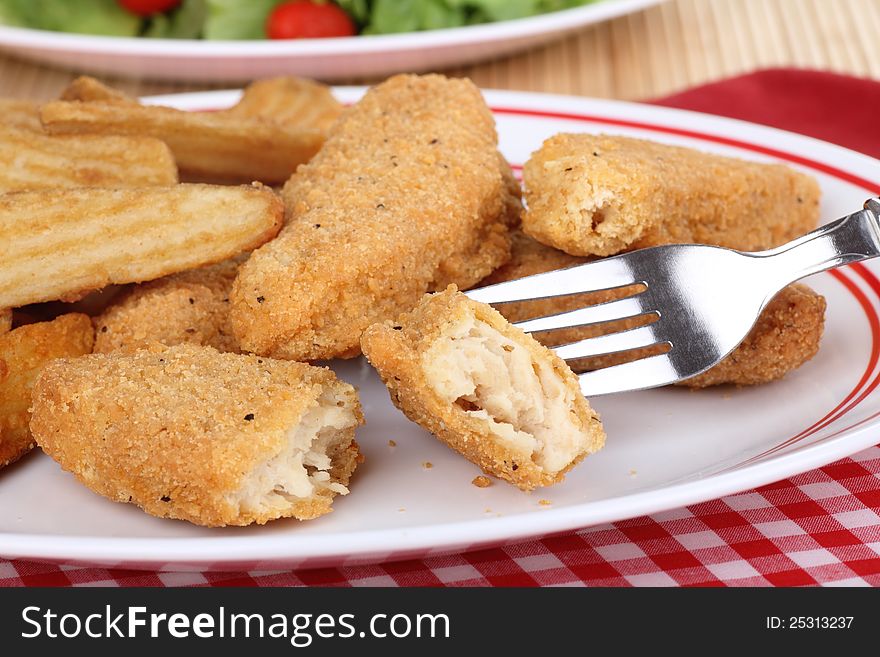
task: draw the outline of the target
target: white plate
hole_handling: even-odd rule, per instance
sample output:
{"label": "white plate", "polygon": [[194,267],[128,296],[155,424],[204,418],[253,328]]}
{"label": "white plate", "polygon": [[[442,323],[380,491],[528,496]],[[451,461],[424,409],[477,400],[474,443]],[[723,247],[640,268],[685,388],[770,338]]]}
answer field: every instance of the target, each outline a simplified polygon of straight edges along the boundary
{"label": "white plate", "polygon": [[280,41],[219,41],[125,38],[82,35],[0,26],[0,48],[16,55],[80,71],[163,79],[246,81],[256,78],[279,75],[301,75],[326,79],[387,75],[401,71],[434,70],[507,54],[539,44],[570,31],[643,9],[662,0],[603,0],[595,4],[523,19],[466,27],[405,34],[345,38]]}
{"label": "white plate", "polygon": [[[337,498],[333,514],[311,522],[277,521],[264,527],[212,530],[148,516],[133,506],[112,503],[86,490],[47,457],[37,452],[0,475],[0,556],[167,569],[259,569],[343,564],[416,557],[517,540],[692,504],[767,483],[828,463],[876,443],[880,411],[880,280],[880,262],[812,277],[810,284],[828,298],[827,327],[818,357],[781,381],[759,388],[691,390],[673,388],[596,398],[608,436],[607,447],[572,471],[563,484],[527,495],[501,482],[483,490],[470,484],[479,469],[445,447],[393,409],[383,385],[363,360],[336,364],[335,370],[360,388],[368,423],[357,435],[367,459],[354,477],[351,496]],[[816,175],[823,187],[822,220],[828,221],[858,209],[868,196],[880,193],[880,161],[809,138],[732,120],[650,106],[545,95],[489,91],[485,96],[496,112],[502,149],[512,163],[521,164],[544,138],[561,131],[601,131],[639,136],[759,160],[780,160]],[[209,92],[152,99],[188,109],[219,108],[235,102],[236,92]],[[340,88],[340,99],[353,101],[361,90]]]}

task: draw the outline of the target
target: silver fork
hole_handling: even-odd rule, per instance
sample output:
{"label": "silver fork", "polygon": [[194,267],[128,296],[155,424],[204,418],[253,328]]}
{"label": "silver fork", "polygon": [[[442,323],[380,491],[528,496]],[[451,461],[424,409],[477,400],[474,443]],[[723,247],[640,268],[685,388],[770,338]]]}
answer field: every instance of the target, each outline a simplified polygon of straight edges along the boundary
{"label": "silver fork", "polygon": [[586,339],[555,347],[556,354],[568,361],[664,344],[668,352],[580,374],[581,389],[587,397],[662,386],[695,376],[714,366],[741,343],[771,298],[788,284],[810,275],[880,255],[880,199],[868,199],[863,210],[837,220],[780,247],[764,251],[748,253],[704,245],[667,245],[634,251],[627,254],[468,291],[467,295],[476,301],[499,304],[591,292],[641,284],[644,290],[629,297],[514,324],[526,332],[548,331],[602,323],[651,314],[656,320],[646,326]]}

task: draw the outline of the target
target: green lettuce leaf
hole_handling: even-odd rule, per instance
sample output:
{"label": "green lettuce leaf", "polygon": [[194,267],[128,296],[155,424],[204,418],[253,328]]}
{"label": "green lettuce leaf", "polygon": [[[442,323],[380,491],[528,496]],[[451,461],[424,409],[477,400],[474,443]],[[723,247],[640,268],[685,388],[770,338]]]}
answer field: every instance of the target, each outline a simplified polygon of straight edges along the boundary
{"label": "green lettuce leaf", "polygon": [[206,0],[207,10],[203,36],[207,39],[218,40],[254,40],[266,38],[265,25],[269,14],[276,5],[280,4],[285,0]]}
{"label": "green lettuce leaf", "polygon": [[337,3],[352,13],[360,23],[366,20],[363,34],[386,34],[446,28],[523,18],[552,11],[588,4],[597,0],[341,0]]}
{"label": "green lettuce leaf", "polygon": [[0,0],[0,20],[7,24],[45,30],[109,36],[135,36],[139,33],[142,23],[140,18],[122,9],[115,0]]}
{"label": "green lettuce leaf", "polygon": [[367,23],[370,17],[371,9],[371,0],[336,0],[336,3],[345,10],[358,25],[363,25]]}
{"label": "green lettuce leaf", "polygon": [[151,18],[148,25],[142,35],[149,38],[196,39],[201,37],[207,14],[206,0],[184,0],[178,8],[167,14],[160,14]]}

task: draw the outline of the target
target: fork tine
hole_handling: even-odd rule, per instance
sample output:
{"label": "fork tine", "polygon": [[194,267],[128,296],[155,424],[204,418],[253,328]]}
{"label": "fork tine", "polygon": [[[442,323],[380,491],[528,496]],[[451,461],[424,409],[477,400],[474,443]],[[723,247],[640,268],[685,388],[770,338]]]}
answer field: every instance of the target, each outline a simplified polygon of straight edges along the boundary
{"label": "fork tine", "polygon": [[685,373],[679,373],[667,353],[653,356],[589,372],[579,375],[581,391],[587,397],[592,397],[620,392],[644,389],[666,385],[673,383],[684,377]]}
{"label": "fork tine", "polygon": [[587,263],[564,269],[534,275],[467,291],[466,295],[475,301],[492,304],[522,301],[615,288],[643,282],[635,278],[626,260],[620,257],[616,257]]}
{"label": "fork tine", "polygon": [[590,306],[557,314],[514,323],[517,327],[526,332],[534,332],[587,325],[623,319],[641,315],[648,311],[644,306],[643,297],[637,295],[631,297]]}
{"label": "fork tine", "polygon": [[554,348],[555,353],[565,360],[569,360],[601,355],[650,346],[663,341],[658,338],[655,329],[656,323],[650,325],[601,336],[589,338],[563,345]]}

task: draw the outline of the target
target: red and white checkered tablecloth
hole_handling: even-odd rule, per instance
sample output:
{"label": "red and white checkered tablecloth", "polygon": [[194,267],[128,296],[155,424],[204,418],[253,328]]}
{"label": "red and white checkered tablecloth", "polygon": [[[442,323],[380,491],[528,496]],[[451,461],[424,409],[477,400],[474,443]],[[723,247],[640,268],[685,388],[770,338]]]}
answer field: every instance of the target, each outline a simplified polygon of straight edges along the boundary
{"label": "red and white checkered tablecloth", "polygon": [[0,561],[0,586],[592,586],[793,586],[797,585],[880,586],[880,445],[822,468],[751,491],[676,510],[503,547],[441,557],[366,566],[295,571],[236,573],[162,573],[61,566],[22,561]]}
{"label": "red and white checkered tablecloth", "polygon": [[[290,585],[391,586],[792,586],[797,585],[880,586],[880,445],[841,461],[761,488],[685,508],[517,544],[447,556],[365,566],[294,571],[234,573],[163,573],[89,568],[0,559],[0,586],[286,586]],[[775,70],[761,72],[695,89],[657,103],[731,116],[805,133],[880,157],[880,131],[876,126],[876,109],[880,104],[880,83],[817,72]]]}

